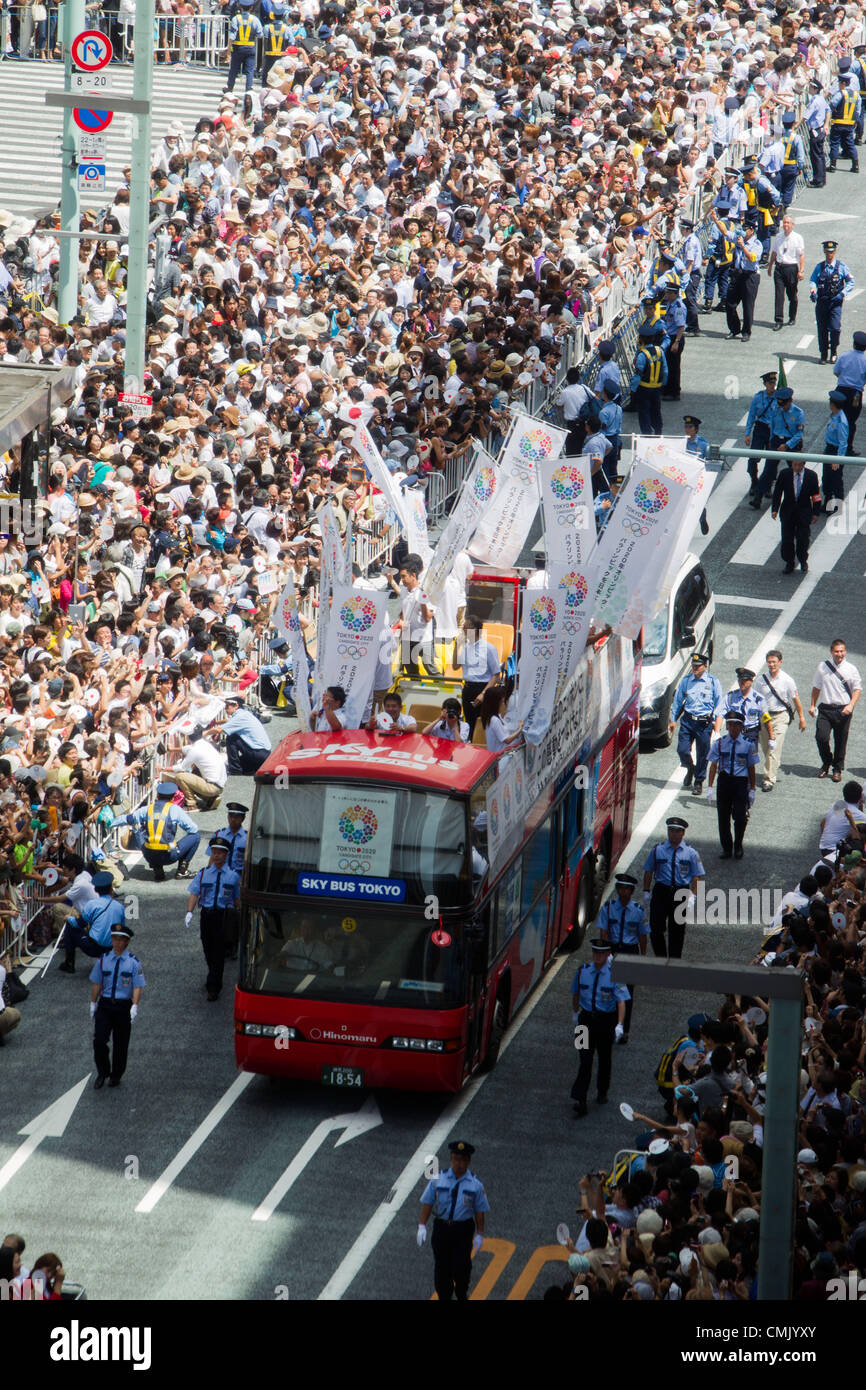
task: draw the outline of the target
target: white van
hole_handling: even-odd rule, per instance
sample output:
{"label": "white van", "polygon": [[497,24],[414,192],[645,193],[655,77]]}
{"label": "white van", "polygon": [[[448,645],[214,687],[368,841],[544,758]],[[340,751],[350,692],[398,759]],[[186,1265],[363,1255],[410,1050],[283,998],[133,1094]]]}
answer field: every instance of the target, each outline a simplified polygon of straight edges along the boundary
{"label": "white van", "polygon": [[672,741],[669,724],[674,694],[681,679],[690,669],[692,650],[706,653],[711,659],[714,639],[715,604],[702,563],[691,553],[685,557],[666,604],[643,629],[640,725],[640,739],[666,746]]}

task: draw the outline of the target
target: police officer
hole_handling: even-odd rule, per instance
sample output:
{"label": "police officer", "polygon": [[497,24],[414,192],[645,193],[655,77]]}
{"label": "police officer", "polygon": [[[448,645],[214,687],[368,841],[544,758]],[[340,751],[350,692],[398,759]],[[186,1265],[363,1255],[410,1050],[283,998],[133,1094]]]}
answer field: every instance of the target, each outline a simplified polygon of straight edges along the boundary
{"label": "police officer", "polygon": [[634,370],[629,389],[638,413],[640,432],[645,435],[661,435],[663,431],[661,404],[661,393],[668,380],[668,368],[660,342],[661,333],[654,327],[642,326],[639,331],[639,346],[635,359]]}
{"label": "police officer", "polygon": [[598,345],[598,353],[600,364],[595,383],[595,391],[600,401],[604,389],[608,391],[609,399],[616,402],[620,400],[622,385],[621,371],[615,359],[615,343],[611,340],[601,340]]}
{"label": "police officer", "polygon": [[[630,874],[617,873],[614,878],[615,896],[608,899],[600,909],[596,923],[600,937],[610,944],[614,955],[646,955],[650,929],[646,910],[642,904],[632,900],[638,880]],[[634,985],[628,984],[629,997],[626,1004],[623,1032],[618,1042],[625,1045],[628,1041],[634,998]]]}
{"label": "police officer", "polygon": [[830,130],[830,160],[827,166],[828,172],[835,172],[838,155],[851,159],[851,172],[859,173],[859,163],[855,140],[855,131],[861,117],[861,102],[856,82],[853,89],[846,79],[851,69],[851,57],[844,56],[838,59],[838,80],[829,97],[831,119]]}
{"label": "police officer", "polygon": [[267,86],[268,75],[273,65],[281,59],[292,40],[292,32],[284,17],[284,8],[280,5],[278,13],[275,6],[263,26],[264,42],[261,81],[263,87]]}
{"label": "police officer", "polygon": [[[111,930],[110,941],[111,949],[95,962],[89,977],[92,984],[90,1014],[94,1021],[93,1051],[98,1075],[94,1085],[94,1089],[101,1089],[108,1078],[110,1087],[118,1086],[126,1068],[131,1026],[137,1015],[140,997],[146,982],[140,960],[127,949],[134,932],[123,924],[117,924]],[[109,1052],[109,1044],[113,1036],[113,1056]]]}
{"label": "police officer", "polygon": [[755,673],[747,667],[736,668],[737,685],[726,694],[722,703],[722,708],[715,724],[715,733],[719,734],[730,712],[742,715],[744,736],[757,746],[761,724],[770,722],[764,697],[753,689]]}
{"label": "police officer", "polygon": [[[686,770],[682,786],[689,789],[694,779],[694,793],[699,796],[703,788],[714,717],[721,705],[723,694],[720,681],[708,671],[709,659],[705,653],[695,652],[691,658],[691,671],[679,682],[674,696],[669,727],[672,732],[679,718],[680,722],[677,750],[681,764]],[[696,761],[692,760],[692,745],[696,748]]]}
{"label": "police officer", "polygon": [[200,905],[200,936],[208,970],[206,985],[208,1002],[216,1002],[222,987],[226,947],[227,913],[237,910],[240,890],[240,875],[228,866],[228,856],[232,845],[227,841],[216,835],[210,842],[210,861],[207,867],[198,871],[191,883],[185,919],[186,928],[191,928],[195,906]]}
{"label": "police officer", "polygon": [[[794,389],[787,386],[776,388],[773,410],[770,418],[771,430],[770,447],[773,452],[787,451],[798,452],[802,450],[805,417],[802,409],[793,403]],[[765,459],[764,466],[754,494],[749,504],[753,509],[760,510],[763,501],[774,485],[779,466],[779,459]]]}
{"label": "police officer", "polygon": [[229,26],[229,48],[230,64],[226,92],[231,93],[238,75],[243,72],[245,80],[245,90],[250,91],[253,87],[256,64],[256,47],[258,40],[263,37],[263,29],[259,18],[247,7],[243,8],[231,18]]}
{"label": "police officer", "polygon": [[290,694],[285,693],[287,684],[291,690],[293,682],[293,663],[289,644],[285,638],[278,637],[269,642],[268,648],[272,658],[260,667],[262,703],[270,707],[287,709],[290,714],[294,709],[294,701]]}
{"label": "police officer", "polygon": [[[846,396],[837,388],[829,393],[830,416],[825,429],[824,453],[832,455],[846,456],[849,451],[849,432],[848,423],[844,410],[846,403]],[[844,502],[844,487],[843,466],[839,463],[835,464],[824,462],[821,488],[823,496],[823,511],[827,514],[833,514],[838,508],[838,502]]]}
{"label": "police officer", "polygon": [[76,947],[89,957],[100,957],[111,945],[111,932],[114,926],[125,924],[125,909],[123,904],[113,896],[114,878],[110,872],[102,871],[92,875],[92,883],[97,897],[83,905],[78,914],[67,918],[64,928],[65,961],[58,968],[63,973],[75,973]]}
{"label": "police officer", "polygon": [[[745,227],[742,234],[736,237],[725,305],[729,339],[741,338],[743,342],[750,339],[755,304],[760,282],[759,268],[763,245],[756,231],[749,233]],[[742,323],[737,309],[742,305]]]}
{"label": "police officer", "polygon": [[665,302],[663,292],[649,291],[641,296],[641,304],[644,314],[644,318],[638,326],[639,335],[644,329],[651,331],[655,330],[657,334],[656,340],[663,350],[666,351],[670,340],[664,325]]}
{"label": "police officer", "polygon": [[815,314],[821,364],[829,359],[835,364],[840,335],[843,302],[854,290],[854,277],[846,264],[837,258],[837,242],[828,239],[821,244],[826,259],[815,266],[810,277],[810,296],[815,306]]}
{"label": "police officer", "polygon": [[[746,424],[745,446],[758,448],[769,447],[771,436],[771,424],[775,403],[775,395],[778,373],[774,370],[763,374],[761,378],[763,384],[762,389],[754,394],[750,403]],[[753,497],[758,490],[758,466],[760,462],[760,455],[747,459],[747,468],[750,481],[749,497]]]}
{"label": "police officer", "polygon": [[[710,752],[707,794],[707,801],[711,806],[718,792],[717,812],[720,842],[722,847],[721,859],[743,858],[743,839],[751,806],[755,800],[756,767],[759,757],[756,742],[743,736],[743,715],[733,709],[726,716],[727,732],[713,744]],[[733,819],[733,839],[730,831]],[[718,789],[714,785],[718,775]]]}
{"label": "police officer", "polygon": [[173,799],[178,790],[175,783],[165,781],[158,783],[154,802],[114,819],[112,828],[125,825],[133,827],[136,843],[149,867],[153,870],[156,883],[165,882],[165,864],[177,862],[177,879],[192,877],[189,864],[199,847],[201,836],[196,824],[182,808],[174,804]]}
{"label": "police officer", "polygon": [[739,169],[735,167],[727,167],[724,172],[724,182],[713,200],[712,208],[725,221],[732,212],[740,219],[745,215],[748,205],[746,194],[739,181],[740,176]]}
{"label": "police officer", "polygon": [[661,246],[658,257],[651,269],[650,280],[650,285],[657,295],[661,296],[672,283],[679,290],[685,270],[685,262],[669,248]]}
{"label": "police officer", "polygon": [[[686,452],[694,454],[703,461],[707,461],[709,450],[709,441],[698,432],[702,422],[698,416],[688,415],[683,417],[686,440]],[[700,531],[706,536],[709,532],[709,526],[706,508],[702,508],[699,520]]]}
{"label": "police officer", "polygon": [[825,141],[830,125],[830,108],[825,96],[820,82],[814,79],[809,83],[810,100],[805,112],[805,119],[809,134],[809,149],[812,172],[812,178],[808,186],[815,188],[824,187],[826,183],[826,162]]}
{"label": "police officer", "polygon": [[614,983],[611,976],[611,947],[609,942],[599,937],[591,941],[592,961],[577,968],[571,988],[573,1020],[575,1024],[575,1045],[580,1053],[579,1071],[571,1089],[575,1118],[585,1117],[587,1110],[587,1095],[591,1077],[594,1055],[598,1052],[597,1089],[597,1103],[603,1104],[607,1102],[611,1073],[613,1044],[624,1036],[626,1007],[629,997],[628,987]]}
{"label": "police officer", "polygon": [[223,725],[216,725],[203,736],[214,741],[224,735],[229,775],[254,775],[270,755],[271,749],[270,741],[264,725],[245,705],[245,695],[233,694],[225,698],[224,703],[227,719]]}
{"label": "police officer", "polygon": [[776,228],[777,216],[780,206],[779,194],[774,184],[760,169],[755,159],[751,159],[742,167],[743,187],[747,199],[748,210],[744,219],[746,226],[752,225],[761,246],[760,264],[765,264],[769,256],[770,239]]}
{"label": "police officer", "polygon": [[701,272],[704,256],[700,238],[694,233],[694,221],[681,219],[680,224],[682,231],[686,234],[682,249],[682,258],[685,263],[685,270],[682,278],[685,292],[686,320],[685,333],[690,336],[699,336],[698,296],[700,288]]}
{"label": "police officer", "polygon": [[778,182],[779,193],[782,207],[786,209],[793,201],[795,185],[799,174],[806,172],[806,160],[805,151],[801,137],[795,132],[796,118],[795,112],[785,112],[782,116],[783,133],[782,146],[782,165],[779,173]]}
{"label": "police officer", "polygon": [[421,1208],[416,1240],[419,1248],[427,1241],[427,1223],[432,1212],[434,1216],[432,1247],[434,1258],[434,1283],[438,1301],[467,1301],[471,1270],[472,1254],[482,1247],[486,1212],[490,1210],[483,1184],[468,1166],[476,1148],[468,1142],[455,1140],[449,1144],[450,1168],[429,1180],[421,1197]]}
{"label": "police officer", "polygon": [[682,889],[688,889],[693,898],[697,890],[697,882],[705,873],[698,851],[684,841],[684,834],[689,824],[681,817],[669,817],[666,822],[668,839],[654,846],[644,865],[644,904],[648,906],[653,950],[656,956],[681,957],[685,936],[686,914],[682,909]]}
{"label": "police officer", "polygon": [[[710,245],[705,276],[703,312],[724,312],[736,239],[739,234],[741,222],[741,214],[736,206],[723,211],[714,207],[709,214],[715,222],[716,232]],[[713,301],[716,285],[719,292],[719,303],[713,310]]]}
{"label": "police officer", "polygon": [[681,368],[686,322],[686,308],[684,300],[680,296],[680,280],[669,278],[665,286],[664,305],[664,315],[661,321],[669,341],[665,350],[668,370],[668,381],[662,395],[664,399],[679,400],[681,395]]}
{"label": "police officer", "polygon": [[[228,825],[217,832],[217,838],[226,841],[230,846],[227,863],[229,868],[242,877],[248,833],[242,822],[248,811],[248,807],[236,802],[229,802],[226,808]],[[226,954],[228,959],[237,959],[239,918],[236,911],[228,910],[226,914]]]}
{"label": "police officer", "polygon": [[854,457],[854,438],[856,430],[856,424],[862,409],[862,395],[866,381],[866,332],[857,331],[853,334],[852,349],[843,353],[838,357],[833,369],[837,380],[837,389],[843,394],[845,401],[843,408],[849,427],[847,454]]}

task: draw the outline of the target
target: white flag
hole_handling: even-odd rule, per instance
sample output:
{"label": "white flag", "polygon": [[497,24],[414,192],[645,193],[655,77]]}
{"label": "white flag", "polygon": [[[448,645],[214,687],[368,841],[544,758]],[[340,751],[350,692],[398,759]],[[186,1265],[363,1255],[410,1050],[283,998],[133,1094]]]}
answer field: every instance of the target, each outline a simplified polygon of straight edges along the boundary
{"label": "white flag", "polygon": [[470,552],[484,563],[509,566],[515,563],[525,543],[537,510],[539,497],[536,476],[537,465],[545,460],[558,457],[564,445],[566,432],[524,414],[518,414],[502,451],[498,467],[499,478],[495,496],[486,509],[469,547]]}
{"label": "white flag", "polygon": [[404,532],[408,530],[407,510],[401,489],[395,485],[391,475],[381,455],[365,425],[362,423],[357,426],[350,445],[365,464],[375,485],[386,498],[390,506],[396,515]]}
{"label": "white flag", "polygon": [[378,591],[335,584],[333,588],[333,601],[324,649],[319,649],[317,669],[321,674],[317,688],[322,694],[328,686],[339,685],[346,691],[346,702],[343,708],[349,728],[359,728],[372,693],[383,628],[388,620],[388,594]]}
{"label": "white flag", "polygon": [[477,459],[473,469],[464,481],[455,505],[441,534],[426,573],[424,584],[429,600],[434,604],[440,602],[446,580],[451,572],[456,554],[466,549],[485,508],[489,505],[498,487],[498,473],[493,459],[480,445],[476,445]]}
{"label": "white flag", "polygon": [[276,631],[289,642],[292,656],[293,691],[299,725],[302,733],[311,729],[311,709],[309,687],[309,663],[302,631],[299,623],[297,601],[293,573],[290,569],[274,615]]}
{"label": "white flag", "polygon": [[620,492],[597,548],[599,578],[594,616],[597,625],[609,625],[620,635],[635,638],[654,603],[654,592],[664,571],[668,555],[668,536],[679,532],[692,492],[688,484],[663,475],[657,468],[640,464],[633,469],[628,481]]}
{"label": "white flag", "polygon": [[548,566],[562,565],[570,569],[586,564],[596,546],[596,529],[589,459],[585,456],[545,460],[538,464],[537,471],[544,519],[547,561]]}
{"label": "white flag", "polygon": [[420,555],[426,567],[433,553],[428,540],[427,515],[425,493],[422,488],[416,486],[408,489],[403,493],[407,516],[406,537],[410,552]]}
{"label": "white flag", "polygon": [[523,732],[527,743],[534,745],[540,743],[549,728],[556,700],[563,619],[566,607],[564,597],[555,589],[549,577],[543,588],[527,591],[524,596],[518,676],[518,714],[523,723]]}
{"label": "white flag", "polygon": [[343,540],[340,534],[333,505],[328,499],[316,513],[316,518],[320,524],[322,535],[322,554],[327,556],[329,574],[335,582],[351,584],[351,566]]}

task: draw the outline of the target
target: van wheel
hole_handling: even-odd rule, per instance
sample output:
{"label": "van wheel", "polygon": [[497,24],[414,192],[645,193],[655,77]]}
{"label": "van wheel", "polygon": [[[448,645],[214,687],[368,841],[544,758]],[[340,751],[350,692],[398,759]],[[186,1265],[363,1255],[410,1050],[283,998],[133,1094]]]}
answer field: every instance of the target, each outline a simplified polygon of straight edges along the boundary
{"label": "van wheel", "polygon": [[497,998],[491,1022],[488,1049],[481,1070],[488,1071],[493,1069],[497,1063],[507,1025],[505,1006],[501,998]]}
{"label": "van wheel", "polygon": [[670,728],[670,715],[671,705],[664,710],[664,732],[653,741],[658,748],[666,748],[670,746],[673,739],[673,732]]}

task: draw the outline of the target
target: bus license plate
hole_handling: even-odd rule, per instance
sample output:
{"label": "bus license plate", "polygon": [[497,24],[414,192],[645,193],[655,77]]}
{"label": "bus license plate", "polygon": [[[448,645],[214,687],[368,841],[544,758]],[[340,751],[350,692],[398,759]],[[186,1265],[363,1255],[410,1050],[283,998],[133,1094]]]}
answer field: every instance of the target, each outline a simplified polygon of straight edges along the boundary
{"label": "bus license plate", "polygon": [[364,1084],[364,1073],[361,1069],[337,1066],[323,1066],[322,1073],[323,1084],[347,1088],[362,1088]]}

